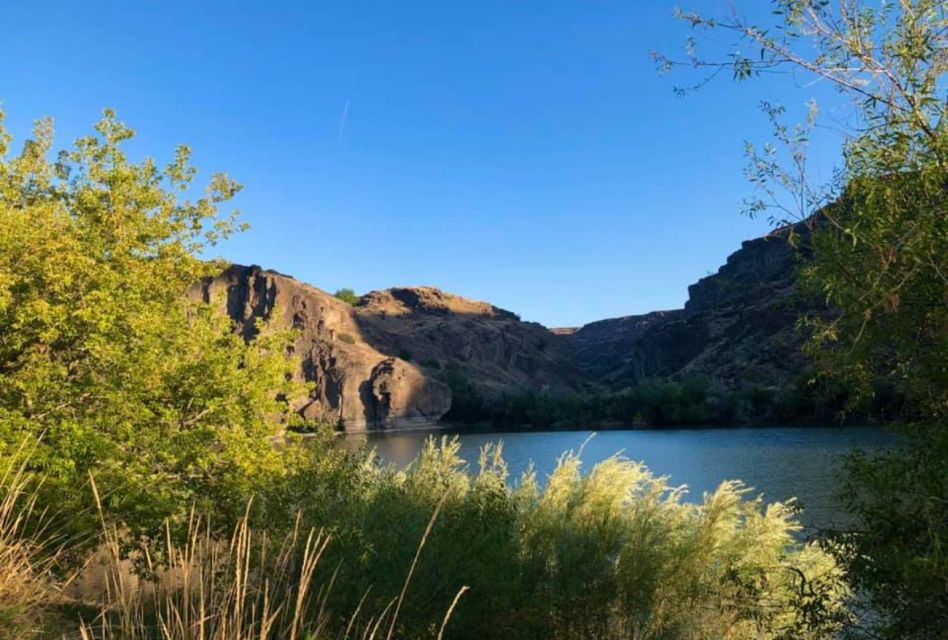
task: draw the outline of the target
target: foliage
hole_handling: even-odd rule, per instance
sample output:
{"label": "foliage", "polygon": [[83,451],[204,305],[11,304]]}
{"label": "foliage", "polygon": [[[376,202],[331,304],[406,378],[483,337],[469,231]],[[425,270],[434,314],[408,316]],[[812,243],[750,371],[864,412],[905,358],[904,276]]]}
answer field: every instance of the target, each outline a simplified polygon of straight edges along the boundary
{"label": "foliage", "polygon": [[[847,589],[831,555],[799,540],[799,528],[788,505],[764,505],[737,482],[727,482],[695,504],[683,501],[683,491],[650,474],[642,465],[616,456],[582,474],[579,454],[567,453],[543,483],[531,472],[510,483],[500,444],[485,447],[473,473],[459,456],[457,439],[429,440],[418,459],[403,470],[381,465],[370,452],[351,452],[320,433],[309,448],[309,470],[287,479],[279,491],[287,505],[300,505],[306,526],[324,528],[334,539],[319,562],[334,579],[328,607],[337,614],[336,624],[345,625],[347,613],[359,605],[378,612],[401,594],[408,569],[413,568],[397,627],[398,637],[433,637],[432,620],[439,620],[463,587],[468,587],[451,619],[450,638],[707,638],[830,637],[848,615],[841,604]],[[415,563],[418,540],[427,540]],[[429,531],[433,512],[438,518]]]}
{"label": "foliage", "polygon": [[[764,101],[764,108],[774,125],[774,141],[759,149],[749,144],[749,176],[761,195],[749,204],[750,213],[773,210],[776,225],[808,219],[812,232],[812,257],[803,271],[804,281],[840,312],[837,316],[810,318],[815,331],[811,351],[827,372],[846,381],[853,390],[868,396],[876,379],[885,379],[909,399],[910,418],[932,420],[948,412],[948,218],[948,102],[943,95],[948,63],[948,5],[937,0],[912,0],[871,8],[855,0],[775,0],[771,3],[778,22],[770,28],[754,25],[736,11],[716,19],[693,13],[678,14],[696,30],[732,32],[739,39],[727,60],[708,60],[699,54],[696,40],[689,40],[687,64],[699,69],[731,69],[735,78],[742,79],[790,66],[831,84],[853,102],[855,117],[847,126],[843,166],[830,185],[814,185],[809,177],[806,152],[820,116],[813,102],[806,124],[790,128],[780,122],[784,109]],[[759,59],[739,53],[741,43],[759,48]],[[676,65],[668,56],[655,55],[664,70]]]}
{"label": "foliage", "polygon": [[[327,606],[333,578],[332,572],[319,572],[321,562],[332,540],[325,531],[304,530],[298,516],[281,536],[252,528],[249,508],[226,539],[206,520],[192,512],[180,544],[168,533],[161,542],[147,541],[134,551],[145,563],[145,573],[133,576],[126,560],[124,526],[107,520],[93,481],[88,508],[99,513],[101,530],[85,532],[95,539],[101,556],[77,572],[64,575],[55,570],[64,540],[47,527],[29,530],[38,496],[30,458],[36,453],[35,443],[27,439],[12,456],[0,462],[0,637],[19,640],[56,637],[107,640],[191,640],[198,637],[213,640],[274,640],[286,638],[386,638],[398,623],[398,615],[391,607],[373,612],[366,604],[355,609],[341,627]],[[68,596],[64,593],[78,577],[86,584]],[[443,632],[450,621],[450,609],[440,619]],[[160,566],[152,561],[162,557]]]}
{"label": "foliage", "polygon": [[485,400],[476,386],[467,376],[462,368],[452,362],[446,366],[446,381],[452,390],[451,409],[443,418],[447,422],[455,421],[465,423],[470,423],[490,419],[492,413]]}
{"label": "foliage", "polygon": [[[280,539],[268,536],[267,532],[253,529],[248,515],[239,520],[229,540],[219,540],[208,525],[196,518],[189,521],[188,533],[180,547],[168,537],[162,554],[169,560],[163,567],[151,566],[146,589],[130,579],[123,564],[119,530],[106,528],[103,536],[108,555],[105,598],[94,621],[79,623],[79,636],[84,640],[149,640],[159,636],[164,640],[190,640],[197,637],[212,640],[259,640],[337,638],[361,638],[367,640],[389,637],[398,623],[398,611],[389,606],[375,612],[360,602],[345,622],[334,617],[328,603],[335,575],[319,571],[332,538],[323,530],[302,530],[300,518]],[[442,621],[442,629],[448,625],[451,612],[450,608]],[[148,548],[140,550],[148,557]]]}
{"label": "foliage", "polygon": [[[272,487],[284,506],[263,530],[252,528],[249,514],[239,519],[228,541],[195,512],[179,544],[170,534],[162,541],[144,541],[138,552],[146,570],[136,581],[123,561],[124,526],[103,519],[99,539],[107,557],[105,584],[86,597],[102,598],[99,615],[65,616],[55,627],[71,637],[114,639],[185,638],[588,638],[830,638],[849,614],[842,605],[847,588],[830,554],[801,541],[791,505],[764,505],[737,482],[726,482],[694,504],[682,500],[684,490],[650,474],[643,465],[616,456],[582,474],[579,454],[565,453],[543,487],[531,471],[511,487],[499,445],[488,445],[481,453],[477,472],[471,473],[458,455],[459,441],[430,439],[417,460],[402,471],[379,463],[369,451],[349,452],[327,431],[316,434],[312,447],[294,447],[294,456],[310,461]],[[20,602],[32,602],[19,619],[39,630],[43,608],[55,602],[59,584],[44,570],[42,545],[30,545],[13,517],[0,519],[0,543],[13,542],[33,572],[25,582],[15,572],[0,574],[0,588],[23,584],[26,598],[0,600],[4,614]],[[25,482],[0,484],[0,504],[31,503],[30,465],[13,465]],[[99,496],[94,484],[87,506],[95,512]]]}
{"label": "foliage", "polygon": [[818,288],[841,313],[833,319],[812,318],[809,323],[817,330],[808,350],[825,371],[830,371],[855,391],[854,398],[871,397],[879,380],[885,380],[905,401],[904,419],[928,421],[946,418],[948,409],[948,279],[948,169],[933,166],[911,174],[900,174],[878,179],[854,178],[839,204],[823,210],[846,228],[858,228],[858,240],[853,242],[852,234],[832,224],[813,236],[814,258],[802,273],[809,287]]}
{"label": "foliage", "polygon": [[[132,133],[108,111],[96,131],[50,163],[51,126],[43,121],[20,155],[8,159],[4,133],[0,169],[0,461],[33,441],[20,481],[4,484],[0,504],[21,504],[20,495],[48,512],[68,532],[66,557],[102,540],[90,533],[101,526],[114,559],[131,552],[156,596],[129,590],[119,575],[108,592],[114,597],[95,624],[81,626],[87,637],[269,637],[337,636],[442,637],[446,623],[453,638],[737,638],[832,637],[846,617],[846,587],[831,554],[801,541],[791,506],[754,501],[739,483],[727,482],[695,504],[639,464],[615,456],[582,475],[579,455],[566,454],[544,485],[530,472],[511,487],[499,446],[484,449],[477,473],[468,474],[455,441],[432,442],[406,471],[384,466],[368,454],[344,450],[327,431],[318,431],[303,445],[291,434],[278,441],[298,389],[290,383],[289,336],[260,329],[254,340],[245,344],[216,306],[202,299],[198,284],[221,268],[198,257],[235,227],[216,211],[238,188],[223,175],[213,178],[207,196],[184,199],[193,174],[185,147],[163,172],[150,160],[133,164],[121,149]],[[0,610],[4,624],[22,626],[50,596],[35,559],[50,557],[48,540],[32,546],[30,534],[45,531],[27,509],[25,520],[0,517],[0,559],[13,558]],[[653,388],[659,410],[674,402],[692,412],[708,394],[700,384]],[[461,407],[478,410],[484,401],[459,370],[448,368]],[[767,393],[746,396],[751,406]]]}
{"label": "foliage", "polygon": [[241,515],[245,499],[284,471],[268,437],[277,432],[288,407],[283,400],[296,392],[289,383],[288,335],[264,333],[248,345],[234,332],[222,311],[186,292],[222,268],[221,263],[201,261],[198,256],[235,230],[234,216],[220,216],[217,209],[240,189],[223,174],[214,175],[204,195],[190,200],[186,193],[195,173],[187,146],[178,148],[173,161],[161,170],[151,158],[135,164],[122,149],[133,133],[108,110],[92,135],[79,139],[53,162],[48,159],[53,140],[51,122],[41,120],[18,156],[8,155],[10,136],[0,128],[0,458],[30,434],[43,436],[30,463],[45,476],[40,499],[77,531],[87,531],[91,524],[82,487],[93,473],[102,488],[106,511],[139,534],[159,531],[165,518],[182,525],[192,504],[214,515],[216,524],[227,527]]}
{"label": "foliage", "polygon": [[471,424],[485,422],[500,425],[539,428],[571,427],[594,424],[701,425],[745,423],[772,423],[834,419],[845,406],[850,406],[850,419],[868,420],[886,416],[898,402],[898,398],[878,396],[872,402],[866,401],[855,407],[845,389],[837,388],[837,382],[803,376],[781,387],[748,384],[740,388],[729,388],[701,376],[691,376],[679,381],[647,379],[630,388],[612,392],[563,393],[528,391],[490,400],[484,398],[456,366],[447,378],[453,392],[452,410],[445,416],[444,421]]}
{"label": "foliage", "polygon": [[868,590],[868,608],[880,635],[890,638],[935,638],[945,631],[948,618],[948,554],[943,543],[948,539],[948,520],[945,516],[948,499],[948,432],[943,424],[931,426],[915,426],[905,441],[905,449],[876,454],[854,453],[848,458],[843,495],[849,509],[857,518],[857,529],[850,531],[834,531],[829,533],[832,548],[837,550],[857,585]]}
{"label": "foliage", "polygon": [[[926,637],[948,625],[944,596],[948,589],[943,554],[948,507],[943,480],[948,455],[942,431],[948,411],[948,100],[944,96],[948,59],[948,5],[940,0],[907,0],[871,6],[857,0],[775,0],[771,3],[776,22],[768,28],[753,24],[735,9],[721,17],[679,13],[695,30],[731,34],[733,45],[726,59],[708,59],[699,54],[696,40],[689,39],[687,65],[713,73],[729,68],[737,80],[787,68],[835,86],[853,105],[852,121],[833,124],[844,129],[843,165],[830,186],[813,185],[808,174],[806,152],[820,117],[814,104],[806,124],[791,128],[781,124],[782,108],[763,103],[774,125],[775,141],[759,150],[748,144],[749,176],[763,195],[748,206],[751,213],[778,211],[773,220],[779,224],[806,218],[810,228],[812,256],[802,271],[804,285],[821,294],[837,314],[809,319],[813,337],[809,349],[825,376],[844,384],[855,403],[883,389],[899,398],[903,419],[931,426],[909,431],[905,450],[872,459],[855,457],[850,465],[846,495],[859,521],[859,530],[845,534],[847,546],[837,546],[856,586],[870,596],[879,633],[891,638]],[[664,70],[676,65],[670,58],[655,55]],[[749,44],[760,57],[740,53]]]}
{"label": "foliage", "polygon": [[354,290],[350,288],[340,288],[333,295],[338,299],[352,306],[358,305],[361,300],[361,297],[355,294]]}

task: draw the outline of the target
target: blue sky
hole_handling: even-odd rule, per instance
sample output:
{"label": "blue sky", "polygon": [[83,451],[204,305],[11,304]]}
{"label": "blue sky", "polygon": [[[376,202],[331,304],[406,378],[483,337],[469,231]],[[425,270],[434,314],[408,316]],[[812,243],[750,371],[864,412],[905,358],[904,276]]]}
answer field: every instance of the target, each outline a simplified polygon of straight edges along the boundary
{"label": "blue sky", "polygon": [[[228,259],[277,269],[328,290],[349,286],[359,292],[396,285],[428,284],[493,303],[550,326],[576,325],[599,319],[682,306],[688,284],[713,271],[746,239],[766,232],[767,223],[740,215],[741,201],[752,193],[743,175],[743,140],[765,142],[769,128],[757,105],[764,97],[800,113],[811,95],[833,104],[829,90],[786,75],[738,85],[724,78],[685,98],[674,96],[672,86],[696,80],[687,74],[660,77],[648,55],[652,49],[679,53],[689,28],[671,18],[675,3],[658,0],[614,2],[499,1],[461,2],[5,2],[0,32],[0,96],[10,129],[21,141],[36,116],[54,116],[61,145],[84,133],[107,105],[138,132],[131,153],[167,160],[176,143],[189,143],[203,176],[223,169],[246,185],[237,203],[252,229],[217,248]],[[839,140],[827,134],[814,148],[814,167],[826,177],[836,161]],[[722,9],[724,0],[680,0],[683,8]]]}

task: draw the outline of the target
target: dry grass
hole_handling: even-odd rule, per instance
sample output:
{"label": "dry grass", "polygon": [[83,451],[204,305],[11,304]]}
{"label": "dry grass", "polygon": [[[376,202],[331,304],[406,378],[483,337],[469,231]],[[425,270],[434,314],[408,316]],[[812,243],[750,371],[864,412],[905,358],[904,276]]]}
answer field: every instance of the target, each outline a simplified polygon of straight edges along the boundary
{"label": "dry grass", "polygon": [[0,638],[18,639],[36,637],[41,633],[48,609],[58,598],[60,584],[50,578],[50,570],[56,558],[56,552],[50,552],[48,534],[42,526],[43,519],[36,509],[36,491],[26,465],[29,452],[25,443],[0,466]]}
{"label": "dry grass", "polygon": [[[214,537],[208,524],[192,513],[185,542],[175,544],[168,528],[161,548],[143,546],[135,555],[141,575],[130,573],[122,527],[105,519],[94,480],[89,482],[100,514],[101,542],[97,556],[105,558],[104,583],[96,607],[82,607],[62,595],[70,580],[58,579],[52,570],[67,549],[50,550],[51,532],[41,525],[46,519],[36,509],[38,483],[28,468],[30,449],[24,444],[15,454],[0,462],[0,640],[61,637],[65,640],[313,640],[330,637],[365,640],[399,637],[398,611],[410,586],[412,574],[442,504],[435,508],[400,593],[379,612],[368,611],[364,599],[349,617],[344,632],[329,628],[334,619],[328,608],[329,595],[340,569],[321,566],[331,538],[324,530],[304,529],[298,516],[291,531],[277,540],[250,527],[249,509],[227,540]],[[457,596],[440,623],[440,639],[465,588]],[[89,612],[83,621],[77,611]]]}
{"label": "dry grass", "polygon": [[[109,558],[107,593],[96,621],[80,625],[79,636],[84,640],[313,640],[341,636],[331,631],[328,598],[339,569],[321,572],[321,560],[332,539],[323,530],[302,530],[299,516],[291,532],[278,542],[253,530],[246,514],[235,528],[230,540],[216,540],[197,517],[192,517],[186,542],[177,546],[167,534],[163,549],[164,561],[159,568],[145,547],[140,553],[149,581],[130,580],[121,551],[121,535],[119,528],[102,520],[104,544]],[[401,594],[375,616],[363,611],[362,603],[355,609],[341,638],[372,640],[396,638],[399,609],[410,584],[414,562],[407,575]],[[464,588],[440,624],[442,635],[453,610]],[[423,550],[427,535],[419,542],[415,563]],[[437,518],[440,506],[433,512],[426,535]]]}

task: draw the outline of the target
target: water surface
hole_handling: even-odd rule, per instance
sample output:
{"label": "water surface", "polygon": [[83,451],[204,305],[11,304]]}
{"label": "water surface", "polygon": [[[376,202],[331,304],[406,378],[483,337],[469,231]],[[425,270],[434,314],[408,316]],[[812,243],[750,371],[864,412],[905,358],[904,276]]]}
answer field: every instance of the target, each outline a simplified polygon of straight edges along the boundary
{"label": "water surface", "polygon": [[[462,455],[475,470],[479,449],[486,443],[501,440],[513,481],[533,462],[541,481],[554,469],[558,457],[565,451],[583,448],[584,470],[618,452],[630,459],[644,462],[656,475],[669,475],[671,484],[689,486],[688,500],[698,501],[704,491],[712,491],[722,480],[741,479],[770,501],[796,497],[804,509],[800,519],[809,527],[825,527],[845,524],[846,518],[836,496],[841,457],[855,446],[868,450],[894,445],[894,438],[890,432],[877,427],[767,427],[646,429],[593,432],[589,431],[458,433]],[[407,463],[415,457],[430,432],[376,433],[360,436],[346,436],[353,442],[366,442],[377,449],[382,457],[397,464]]]}

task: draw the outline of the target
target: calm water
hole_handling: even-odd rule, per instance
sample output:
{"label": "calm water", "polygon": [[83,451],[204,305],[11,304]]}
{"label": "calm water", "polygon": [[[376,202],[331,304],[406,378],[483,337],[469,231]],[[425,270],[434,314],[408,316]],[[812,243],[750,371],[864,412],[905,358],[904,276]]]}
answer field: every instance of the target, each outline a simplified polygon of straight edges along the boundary
{"label": "calm water", "polygon": [[[805,508],[801,518],[808,526],[821,527],[841,524],[846,520],[834,494],[840,457],[855,446],[869,451],[893,445],[894,437],[883,429],[868,427],[741,427],[721,428],[602,431],[459,433],[462,455],[474,468],[480,447],[487,442],[501,440],[512,478],[517,478],[532,460],[542,481],[553,469],[560,453],[586,445],[582,456],[585,469],[617,452],[630,459],[643,462],[656,474],[670,476],[672,485],[685,484],[689,489],[688,500],[700,500],[702,492],[712,490],[723,480],[741,479],[770,501],[796,497]],[[354,443],[367,442],[376,448],[382,457],[397,464],[406,463],[413,459],[430,433],[415,432],[396,434],[373,434],[365,436],[346,436]]]}

